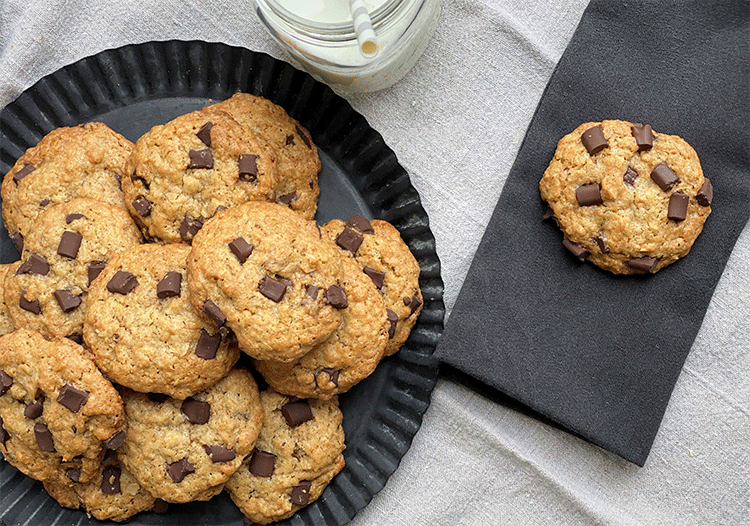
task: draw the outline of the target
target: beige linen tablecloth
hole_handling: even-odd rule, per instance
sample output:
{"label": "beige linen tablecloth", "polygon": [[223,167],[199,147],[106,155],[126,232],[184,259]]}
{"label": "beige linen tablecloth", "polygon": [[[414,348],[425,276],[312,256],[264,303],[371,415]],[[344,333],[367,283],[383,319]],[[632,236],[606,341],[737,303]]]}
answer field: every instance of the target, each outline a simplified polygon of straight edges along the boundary
{"label": "beige linen tablecloth", "polygon": [[[750,228],[745,228],[732,254],[675,389],[647,463],[642,469],[583,441],[488,400],[465,387],[440,379],[420,430],[389,483],[351,523],[355,526],[598,524],[627,525],[653,524],[666,525],[750,524],[750,288]],[[385,92],[346,97],[384,137],[410,175],[429,216],[441,261],[448,315],[543,90],[586,5],[586,0],[446,0],[437,31],[424,56],[402,81]],[[103,0],[0,0],[0,108],[46,74],[88,55],[127,44],[170,39],[216,41],[284,57],[256,20],[249,0]]]}

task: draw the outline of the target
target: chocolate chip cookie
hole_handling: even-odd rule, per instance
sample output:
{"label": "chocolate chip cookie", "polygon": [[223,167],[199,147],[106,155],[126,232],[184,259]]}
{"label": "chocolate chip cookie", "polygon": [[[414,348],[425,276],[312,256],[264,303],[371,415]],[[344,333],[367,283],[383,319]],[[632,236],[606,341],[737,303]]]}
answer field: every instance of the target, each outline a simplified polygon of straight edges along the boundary
{"label": "chocolate chip cookie", "polygon": [[379,220],[370,221],[360,216],[355,216],[346,223],[340,219],[331,220],[322,227],[323,231],[336,243],[341,253],[355,259],[359,265],[363,273],[369,276],[382,296],[386,306],[389,323],[388,333],[389,341],[383,355],[388,356],[398,351],[408,337],[423,307],[423,299],[419,284],[420,267],[397,229],[387,221]]}
{"label": "chocolate chip cookie", "polygon": [[549,206],[548,216],[554,218],[563,232],[563,245],[578,259],[590,262],[616,274],[633,274],[654,273],[688,254],[711,210],[713,191],[710,180],[704,177],[697,154],[687,142],[678,136],[656,133],[651,126],[617,120],[584,123],[559,141],[555,154],[539,184],[541,197]]}
{"label": "chocolate chip cookie", "polygon": [[207,500],[220,492],[228,478],[239,468],[244,457],[252,451],[264,419],[257,386],[249,372],[236,367],[224,378],[210,388],[184,400],[178,400],[162,395],[149,395],[128,390],[122,392],[129,429],[121,451],[120,459],[144,488],[154,496],[168,502],[186,502],[194,500]]}
{"label": "chocolate chip cookie", "polygon": [[125,422],[122,401],[117,391],[96,367],[91,357],[83,347],[65,338],[58,338],[48,341],[39,333],[24,328],[0,337],[0,451],[9,463],[32,478],[57,484],[69,485],[75,482],[87,482],[95,478],[106,448],[116,449],[124,432]]}
{"label": "chocolate chip cookie", "polygon": [[35,146],[27,150],[4,177],[2,184],[2,213],[6,228],[17,247],[21,247],[25,238],[35,226],[35,218],[49,206],[82,197],[96,199],[121,208],[125,207],[120,182],[126,172],[126,165],[134,146],[131,142],[101,123],[87,123],[73,127],[61,127],[50,132]]}
{"label": "chocolate chip cookie", "polygon": [[276,188],[276,202],[288,206],[308,219],[312,219],[316,213],[319,193],[318,174],[321,168],[321,163],[314,143],[309,132],[298,122],[287,114],[284,109],[265,98],[245,93],[236,93],[231,98],[206,108],[206,111],[220,111],[227,112],[242,125],[264,137],[277,150],[279,176]]}
{"label": "chocolate chip cookie", "polygon": [[62,484],[58,482],[49,480],[44,482],[44,487],[48,494],[61,505],[68,508],[85,510],[89,517],[101,520],[123,521],[142,511],[154,510],[157,500],[151,494],[144,490],[130,472],[119,459],[117,452],[113,451],[108,451],[94,478],[87,483],[77,482],[70,484]]}
{"label": "chocolate chip cookie", "polygon": [[211,386],[228,373],[239,357],[239,351],[226,330],[220,332],[205,315],[193,308],[189,300],[185,272],[186,260],[191,247],[181,244],[146,244],[133,247],[112,258],[88,291],[88,305],[84,325],[84,340],[94,355],[97,365],[111,380],[137,391],[162,393],[176,398],[183,399]]}
{"label": "chocolate chip cookie", "polygon": [[21,262],[14,263],[5,281],[5,299],[16,327],[24,327],[36,330],[49,337],[68,336],[81,343],[84,315],[88,304],[87,295],[88,287],[110,258],[128,248],[139,244],[141,238],[139,230],[125,209],[116,207],[94,199],[82,198],[52,206],[39,215],[35,222],[35,228],[28,234]]}
{"label": "chocolate chip cookie", "polygon": [[328,399],[339,393],[345,392],[372,373],[382,357],[388,341],[388,331],[390,327],[383,298],[372,281],[352,258],[343,258],[340,283],[346,295],[348,307],[342,311],[342,323],[332,335],[296,361],[288,363],[273,361],[255,361],[256,368],[272,388],[281,393],[302,398],[315,398]]}
{"label": "chocolate chip cookie", "polygon": [[230,478],[225,487],[232,499],[246,517],[257,524],[265,524],[286,518],[318,498],[332,478],[344,467],[345,461],[342,453],[345,448],[341,413],[336,396],[328,400],[301,400],[287,397],[271,391],[260,393],[265,416],[261,432],[252,455],[247,457],[238,471]]}
{"label": "chocolate chip cookie", "polygon": [[189,243],[205,221],[214,215],[218,209],[226,208],[251,200],[275,201],[276,197],[277,171],[276,153],[264,138],[242,126],[226,113],[215,111],[210,113],[199,111],[180,116],[165,124],[154,127],[137,140],[129,165],[129,176],[123,180],[122,186],[128,208],[149,239],[167,243]]}
{"label": "chocolate chip cookie", "polygon": [[[0,296],[0,335],[6,334],[13,331],[15,327],[10,311],[4,299],[4,292]],[[13,266],[12,264],[2,264],[0,267],[0,286],[2,286],[7,275]]]}
{"label": "chocolate chip cookie", "polygon": [[329,241],[323,238],[316,224],[282,205],[262,202],[249,202],[220,212],[207,222],[194,238],[187,265],[187,280],[193,305],[211,316],[217,326],[225,326],[235,333],[241,350],[260,360],[293,361],[330,336],[341,322],[341,311],[346,308],[344,292],[338,282],[342,258]]}

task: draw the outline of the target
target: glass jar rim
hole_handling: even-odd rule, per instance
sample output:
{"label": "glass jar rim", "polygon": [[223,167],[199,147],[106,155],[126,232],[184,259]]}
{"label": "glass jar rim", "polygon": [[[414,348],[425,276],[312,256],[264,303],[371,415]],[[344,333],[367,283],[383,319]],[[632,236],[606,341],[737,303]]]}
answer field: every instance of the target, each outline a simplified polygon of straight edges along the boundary
{"label": "glass jar rim", "polygon": [[[264,3],[278,16],[287,22],[311,33],[314,33],[322,37],[338,37],[354,35],[354,26],[352,20],[334,23],[315,21],[301,17],[293,13],[284,7],[276,0],[263,0]],[[369,13],[371,18],[372,23],[375,28],[389,18],[406,0],[386,0],[373,11]]]}

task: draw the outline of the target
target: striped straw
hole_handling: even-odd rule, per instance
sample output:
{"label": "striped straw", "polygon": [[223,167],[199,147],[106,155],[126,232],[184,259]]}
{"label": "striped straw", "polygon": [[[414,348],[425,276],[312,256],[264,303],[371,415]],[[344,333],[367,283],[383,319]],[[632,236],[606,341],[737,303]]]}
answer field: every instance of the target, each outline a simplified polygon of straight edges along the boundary
{"label": "striped straw", "polygon": [[374,57],[378,51],[378,47],[376,35],[373,29],[369,13],[365,4],[364,0],[349,0],[355,32],[359,45],[361,53],[368,58]]}

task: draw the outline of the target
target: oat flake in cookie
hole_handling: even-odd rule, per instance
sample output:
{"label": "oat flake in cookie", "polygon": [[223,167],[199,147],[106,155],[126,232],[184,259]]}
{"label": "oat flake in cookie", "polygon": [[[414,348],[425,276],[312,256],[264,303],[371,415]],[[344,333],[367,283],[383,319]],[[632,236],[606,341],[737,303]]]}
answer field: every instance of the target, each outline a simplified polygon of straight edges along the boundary
{"label": "oat flake in cookie", "polygon": [[128,425],[128,434],[120,452],[120,459],[144,488],[154,496],[168,502],[186,502],[194,500],[208,500],[221,491],[225,482],[241,465],[242,461],[253,449],[263,421],[263,414],[257,386],[249,372],[236,367],[224,378],[210,388],[184,400],[178,400],[161,395],[149,395],[123,389],[123,397]]}
{"label": "oat flake in cookie", "polygon": [[35,219],[44,210],[50,206],[78,198],[93,198],[121,208],[126,208],[119,182],[127,172],[126,165],[133,148],[132,143],[102,123],[88,123],[77,126],[57,128],[49,133],[35,146],[27,150],[4,177],[2,184],[3,219],[11,238],[18,248],[22,245],[23,240],[36,225]]}
{"label": "oat flake in cookie", "polygon": [[220,212],[206,223],[194,239],[187,265],[187,279],[191,300],[196,308],[210,315],[217,327],[226,327],[234,332],[241,350],[256,359],[289,362],[298,358],[331,335],[341,322],[343,309],[347,308],[343,291],[338,282],[342,258],[329,241],[323,237],[316,223],[282,205],[262,202],[249,202]]}
{"label": "oat flake in cookie", "polygon": [[549,206],[548,217],[553,217],[563,232],[563,244],[573,256],[583,261],[589,261],[616,274],[635,274],[654,273],[688,254],[711,210],[713,191],[710,180],[704,177],[697,154],[681,137],[654,132],[649,125],[616,120],[584,123],[559,141],[555,154],[539,184],[541,197]]}
{"label": "oat flake in cookie", "polygon": [[264,138],[237,123],[231,116],[223,112],[204,112],[198,111],[180,116],[165,124],[154,127],[137,140],[129,165],[128,177],[123,180],[122,188],[128,208],[148,238],[160,242],[189,244],[205,222],[219,210],[251,200],[275,201],[276,195],[277,173],[276,153]]}
{"label": "oat flake in cookie", "polygon": [[0,452],[9,463],[30,477],[51,483],[68,485],[74,482],[88,482],[96,476],[106,447],[116,448],[119,443],[117,439],[126,429],[122,401],[117,391],[96,367],[88,352],[81,346],[65,338],[58,338],[48,341],[39,333],[25,329],[20,329],[0,337]]}
{"label": "oat flake in cookie", "polygon": [[137,391],[162,393],[182,399],[209,387],[225,376],[239,357],[239,351],[227,331],[218,330],[207,316],[193,307],[188,297],[185,266],[190,247],[182,244],[146,244],[133,247],[112,259],[89,289],[87,310],[84,325],[84,339],[94,355],[97,365],[113,381]]}
{"label": "oat flake in cookie", "polygon": [[265,414],[265,420],[252,455],[248,455],[242,465],[226,484],[225,488],[234,502],[248,519],[260,525],[285,519],[317,499],[334,476],[343,469],[345,462],[342,454],[345,448],[341,413],[336,396],[328,400],[300,400],[281,395],[272,391],[261,392],[261,400]]}

